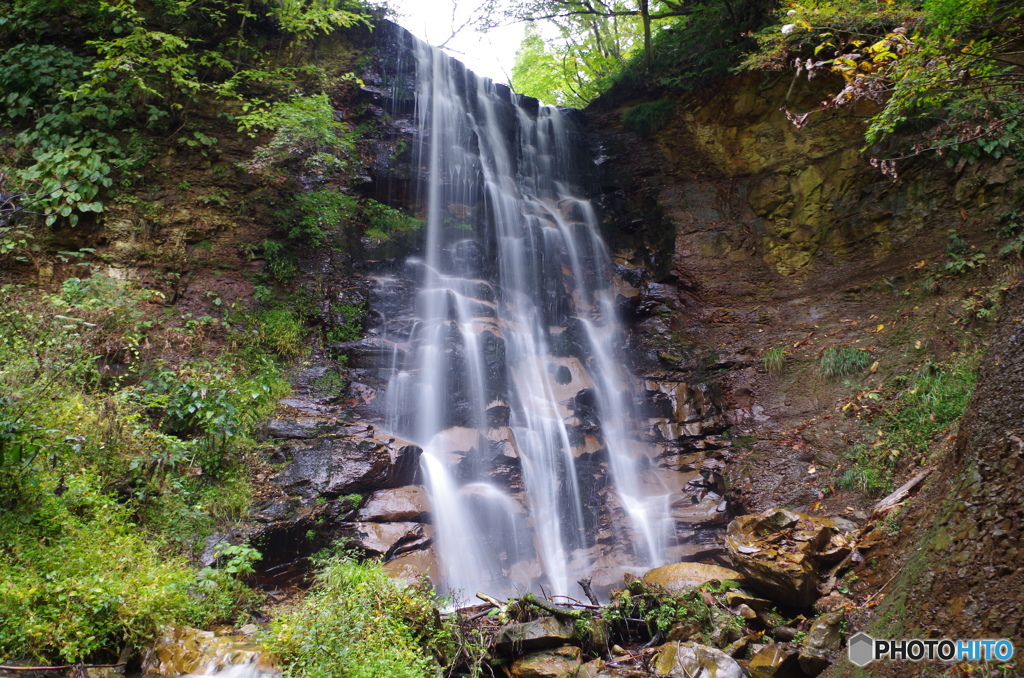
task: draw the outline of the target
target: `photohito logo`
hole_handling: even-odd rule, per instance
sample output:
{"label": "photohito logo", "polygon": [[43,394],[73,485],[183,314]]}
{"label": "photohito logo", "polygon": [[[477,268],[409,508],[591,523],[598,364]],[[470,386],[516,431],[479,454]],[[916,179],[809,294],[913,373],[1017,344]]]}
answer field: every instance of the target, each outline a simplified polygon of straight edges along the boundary
{"label": "photohito logo", "polygon": [[947,662],[960,661],[1008,661],[1014,656],[1014,647],[1011,641],[1004,639],[993,640],[911,639],[892,640],[876,639],[861,631],[848,640],[848,659],[857,666],[862,667],[873,661],[882,659],[919,661],[936,659]]}

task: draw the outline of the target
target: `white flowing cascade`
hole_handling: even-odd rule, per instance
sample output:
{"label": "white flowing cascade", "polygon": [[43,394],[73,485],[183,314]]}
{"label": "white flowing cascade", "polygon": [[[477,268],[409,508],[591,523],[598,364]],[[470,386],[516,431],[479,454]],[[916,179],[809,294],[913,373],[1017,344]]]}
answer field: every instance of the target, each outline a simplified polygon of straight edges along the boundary
{"label": "white flowing cascade", "polygon": [[598,447],[625,527],[635,568],[660,565],[674,540],[669,492],[656,476],[652,449],[636,431],[633,400],[639,384],[627,371],[621,352],[623,333],[617,318],[609,254],[599,234],[599,218],[592,204],[581,196],[577,174],[578,136],[560,110],[519,96],[472,73],[440,51],[415,40],[416,64],[417,171],[424,177],[418,192],[426,222],[423,257],[406,263],[419,282],[412,334],[394,341],[413,350],[395,353],[387,396],[387,429],[424,449],[421,461],[431,499],[443,590],[509,594],[543,585],[548,594],[568,595],[593,565],[594,553],[584,487],[595,487],[594,465],[578,468],[582,450]]}

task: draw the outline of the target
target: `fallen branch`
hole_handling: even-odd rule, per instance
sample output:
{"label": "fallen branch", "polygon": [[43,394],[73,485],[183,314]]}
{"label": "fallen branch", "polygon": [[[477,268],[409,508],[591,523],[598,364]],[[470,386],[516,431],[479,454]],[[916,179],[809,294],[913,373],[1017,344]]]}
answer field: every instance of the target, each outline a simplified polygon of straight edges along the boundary
{"label": "fallen branch", "polygon": [[869,520],[880,518],[909,496],[912,491],[935,469],[931,467],[920,472],[899,488],[881,500],[874,506],[870,515]]}
{"label": "fallen branch", "polygon": [[527,604],[532,605],[553,615],[576,620],[584,617],[585,613],[580,610],[572,610],[559,607],[539,598],[534,593],[527,593],[519,599],[521,604]]}
{"label": "fallen branch", "polygon": [[601,605],[591,586],[592,578],[593,577],[589,576],[581,579],[576,582],[580,585],[584,593],[593,605],[597,606]]}
{"label": "fallen branch", "polygon": [[557,598],[564,599],[565,602],[560,604],[566,607],[575,607],[587,609],[593,609],[598,610],[603,609],[601,605],[597,604],[586,604],[567,596],[555,595],[557,596],[552,596],[552,602]]}
{"label": "fallen branch", "polygon": [[476,597],[490,604],[495,607],[500,608],[504,607],[506,603],[503,603],[496,599],[488,595],[481,592],[476,592]]}

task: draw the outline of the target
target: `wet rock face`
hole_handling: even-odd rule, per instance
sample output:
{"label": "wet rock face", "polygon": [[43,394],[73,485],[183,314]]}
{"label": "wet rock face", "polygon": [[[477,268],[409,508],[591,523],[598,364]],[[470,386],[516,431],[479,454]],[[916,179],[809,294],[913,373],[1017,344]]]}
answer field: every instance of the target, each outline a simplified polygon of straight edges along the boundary
{"label": "wet rock face", "polygon": [[412,485],[398,488],[379,490],[371,494],[357,514],[357,519],[361,521],[380,522],[412,521],[423,522],[429,514],[429,497],[422,486]]}
{"label": "wet rock face", "polygon": [[820,674],[838,658],[839,650],[843,640],[843,636],[840,629],[845,618],[845,612],[837,611],[825,614],[816,619],[812,623],[799,655],[799,664],[804,673],[810,676],[816,676]]}
{"label": "wet rock face", "polygon": [[346,494],[367,492],[391,483],[391,472],[395,465],[389,449],[379,441],[372,439],[330,435],[319,438],[307,445],[288,445],[285,451],[291,459],[290,463],[271,480],[287,494],[309,498],[318,496],[335,497]]}
{"label": "wet rock face", "polygon": [[779,645],[770,645],[757,651],[747,665],[748,672],[754,678],[799,678],[802,674],[798,665],[797,653],[785,650]]}

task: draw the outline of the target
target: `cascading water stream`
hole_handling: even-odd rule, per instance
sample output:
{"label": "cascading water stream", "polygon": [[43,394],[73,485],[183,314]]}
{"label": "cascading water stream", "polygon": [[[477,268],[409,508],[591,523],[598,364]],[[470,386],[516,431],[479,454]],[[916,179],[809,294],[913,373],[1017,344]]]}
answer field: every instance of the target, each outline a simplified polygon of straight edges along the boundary
{"label": "cascading water stream", "polygon": [[444,590],[504,594],[545,586],[546,592],[565,595],[603,556],[591,532],[599,510],[618,512],[629,562],[617,563],[627,570],[660,565],[674,540],[669,490],[655,474],[654,451],[638,431],[633,403],[638,384],[625,367],[621,351],[623,333],[617,319],[609,255],[599,235],[599,217],[580,189],[578,135],[562,111],[516,95],[475,75],[438,50],[413,40],[417,60],[416,95],[417,142],[415,168],[422,177],[418,193],[426,223],[423,257],[406,262],[418,283],[414,321],[392,342],[412,350],[395,351],[386,399],[386,425],[394,435],[418,444],[430,496]]}

